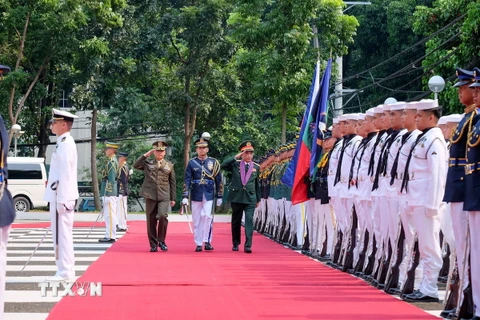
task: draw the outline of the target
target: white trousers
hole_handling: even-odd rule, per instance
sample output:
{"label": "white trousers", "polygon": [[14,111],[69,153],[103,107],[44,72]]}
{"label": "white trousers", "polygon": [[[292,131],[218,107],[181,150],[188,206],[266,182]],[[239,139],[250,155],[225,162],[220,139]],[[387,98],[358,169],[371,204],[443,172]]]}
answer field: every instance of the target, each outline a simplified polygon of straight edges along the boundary
{"label": "white trousers", "polygon": [[292,230],[295,234],[296,232],[297,242],[297,246],[302,246],[304,241],[304,234],[305,212],[305,208],[304,203],[300,203],[291,206],[291,210],[293,219],[290,221],[293,222]]}
{"label": "white trousers", "polygon": [[4,311],[4,306],[6,278],[7,254],[7,246],[9,235],[10,230],[10,226],[6,226],[4,227],[0,227],[0,319],[3,319]]}
{"label": "white trousers", "polygon": [[285,221],[286,223],[285,228],[285,232],[289,229],[291,234],[291,205],[292,207],[291,201],[289,201],[285,198],[283,198],[285,215]]}
{"label": "white trousers", "polygon": [[[457,256],[457,262],[460,278],[464,269],[465,250],[466,246],[466,240],[468,217],[468,212],[463,211],[463,202],[456,202],[454,203],[450,203],[452,225],[454,233],[456,254]],[[466,278],[463,282],[463,288],[466,288],[468,284],[468,279]],[[460,295],[460,300],[463,301],[463,290],[461,290]]]}
{"label": "white trousers", "polygon": [[207,243],[211,243],[213,234],[213,221],[212,212],[213,200],[207,201],[205,198],[201,201],[191,201],[192,209],[192,217],[193,225],[194,241],[197,246],[201,246],[204,242]]}
{"label": "white trousers", "polygon": [[306,201],[306,221],[308,230],[308,234],[310,247],[310,251],[313,251],[316,245],[316,236],[318,232],[319,212],[316,211],[315,200],[314,198],[310,198],[310,199]]}
{"label": "white trousers", "polygon": [[119,195],[117,198],[117,224],[118,228],[123,229],[127,229],[127,214],[128,210],[127,201],[128,196]]}
{"label": "white trousers", "polygon": [[450,203],[445,203],[444,210],[442,214],[441,227],[442,232],[444,236],[444,242],[448,244],[452,253],[456,251],[455,238],[452,224],[451,207]]}
{"label": "white trousers", "polygon": [[440,226],[440,218],[438,215],[431,217],[427,216],[425,207],[413,206],[415,207],[411,207],[413,212],[413,224],[417,232],[420,257],[423,264],[423,277],[419,289],[423,294],[433,297],[438,297],[438,287],[437,283],[440,270],[443,264],[439,238]]}
{"label": "white trousers", "polygon": [[[411,208],[407,206],[406,201],[401,200],[399,203],[400,216],[405,235],[404,251],[403,254],[404,254],[402,262],[399,268],[399,281],[400,287],[402,287],[407,277],[407,272],[410,266],[410,260],[412,251],[414,247],[415,241],[415,230],[413,222],[413,218]],[[423,265],[421,261],[419,261],[419,264],[415,270],[414,288],[416,291],[419,287],[423,277]]]}
{"label": "white trousers", "polygon": [[[56,263],[57,269],[56,276],[64,278],[72,278],[75,276],[74,263],[73,230],[75,201],[70,201],[64,204],[58,203],[50,203],[50,216],[52,235],[54,250],[56,253]],[[58,250],[56,245],[57,233],[58,231]],[[56,220],[57,216],[57,210],[58,212],[58,226]]]}
{"label": "white trousers", "polygon": [[110,239],[116,239],[117,212],[116,208],[117,206],[117,196],[103,196],[103,213],[106,229],[105,234],[105,238]]}
{"label": "white trousers", "polygon": [[326,237],[327,241],[326,254],[331,254],[333,249],[334,229],[334,214],[330,204],[321,204],[321,200],[315,200],[315,205],[316,209],[319,213],[318,229],[316,237],[316,245],[313,249],[319,252],[323,252],[323,244]]}
{"label": "white trousers", "polygon": [[469,225],[470,231],[471,249],[470,253],[471,257],[471,274],[472,278],[471,281],[473,301],[476,307],[475,314],[478,318],[480,315],[480,211],[473,211],[469,213]]}

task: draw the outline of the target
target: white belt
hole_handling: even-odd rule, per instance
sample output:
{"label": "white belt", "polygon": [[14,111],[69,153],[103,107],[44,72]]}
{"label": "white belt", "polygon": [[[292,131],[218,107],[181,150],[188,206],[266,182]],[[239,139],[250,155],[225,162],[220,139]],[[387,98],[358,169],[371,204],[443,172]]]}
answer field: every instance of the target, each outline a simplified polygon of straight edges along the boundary
{"label": "white belt", "polygon": [[[414,172],[408,174],[408,180],[416,180],[429,178],[431,177],[431,173],[425,172]],[[400,175],[400,179],[398,180],[403,180],[404,178],[404,173],[401,173]]]}

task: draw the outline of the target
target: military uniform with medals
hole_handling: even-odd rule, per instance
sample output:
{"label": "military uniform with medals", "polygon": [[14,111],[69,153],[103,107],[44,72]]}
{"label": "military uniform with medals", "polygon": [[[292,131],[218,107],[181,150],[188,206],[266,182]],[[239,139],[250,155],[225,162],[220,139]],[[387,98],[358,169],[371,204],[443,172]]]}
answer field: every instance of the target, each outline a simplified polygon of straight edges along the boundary
{"label": "military uniform with medals", "polygon": [[[231,202],[232,210],[232,233],[233,251],[238,251],[238,247],[241,242],[241,222],[243,213],[245,212],[245,240],[244,251],[251,254],[252,239],[253,235],[253,216],[255,208],[260,202],[261,198],[259,184],[259,165],[251,161],[248,162],[231,157],[223,162],[221,166],[223,170],[231,172],[231,181],[228,187],[229,192],[227,200]],[[239,146],[240,152],[254,152],[254,147],[252,141],[246,141]]]}
{"label": "military uniform with medals", "polygon": [[[190,197],[192,210],[192,214],[194,241],[197,246],[196,251],[202,251],[202,245],[205,244],[205,250],[214,250],[211,245],[213,233],[213,223],[214,199],[217,198],[217,205],[221,205],[223,190],[222,176],[220,172],[220,164],[217,159],[208,156],[204,159],[196,157],[188,162],[185,172],[183,199]],[[201,138],[195,141],[195,146],[203,148],[209,146],[209,141],[205,139]]]}
{"label": "military uniform with medals", "polygon": [[[145,177],[141,189],[141,195],[145,198],[146,206],[147,232],[151,252],[158,252],[157,246],[160,246],[161,250],[165,252],[168,248],[165,242],[167,232],[168,220],[168,214],[171,210],[171,204],[176,200],[176,182],[173,164],[163,158],[160,160],[146,158],[146,155],[142,155],[134,162],[133,168],[145,171]],[[154,152],[165,152],[168,145],[165,141],[157,141],[152,144]]]}

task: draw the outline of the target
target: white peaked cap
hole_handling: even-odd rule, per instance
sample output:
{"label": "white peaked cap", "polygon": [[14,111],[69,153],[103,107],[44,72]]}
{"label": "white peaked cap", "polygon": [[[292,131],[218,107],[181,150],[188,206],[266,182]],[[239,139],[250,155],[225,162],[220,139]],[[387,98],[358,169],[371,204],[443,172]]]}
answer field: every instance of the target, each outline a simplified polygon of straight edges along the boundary
{"label": "white peaked cap", "polygon": [[463,117],[463,115],[459,114],[452,114],[448,116],[446,123],[459,123]]}
{"label": "white peaked cap", "polygon": [[449,121],[447,121],[450,116],[443,116],[439,118],[437,125],[444,125]]}
{"label": "white peaked cap", "polygon": [[384,110],[383,109],[384,105],[377,105],[379,106],[372,108],[374,109],[374,113],[377,114],[382,114]]}
{"label": "white peaked cap", "polygon": [[406,102],[397,102],[389,105],[391,111],[400,111],[405,109],[407,104]]}
{"label": "white peaked cap", "polygon": [[429,99],[424,99],[420,101],[419,101],[417,105],[417,110],[429,110],[438,108],[438,102],[437,100]]}
{"label": "white peaked cap", "polygon": [[351,114],[344,115],[346,116],[346,120],[352,120],[356,121],[360,120],[359,118],[359,114],[355,113]]}
{"label": "white peaked cap", "polygon": [[413,102],[408,102],[405,107],[406,110],[417,110],[417,104],[420,102],[416,101],[411,101]]}
{"label": "white peaked cap", "polygon": [[69,112],[63,110],[53,109],[52,110],[52,119],[60,120],[73,121],[73,119],[75,119],[79,117]]}
{"label": "white peaked cap", "polygon": [[367,115],[365,116],[372,116],[373,118],[374,114],[374,108],[371,108],[367,110],[365,114]]}

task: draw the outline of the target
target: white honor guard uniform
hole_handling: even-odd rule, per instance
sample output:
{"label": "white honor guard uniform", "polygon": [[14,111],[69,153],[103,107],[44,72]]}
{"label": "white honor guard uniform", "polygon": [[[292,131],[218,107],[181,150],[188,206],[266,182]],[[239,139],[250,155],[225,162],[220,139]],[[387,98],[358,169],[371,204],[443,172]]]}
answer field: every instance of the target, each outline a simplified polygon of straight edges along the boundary
{"label": "white honor guard uniform", "polygon": [[75,277],[74,262],[73,233],[74,212],[76,201],[79,197],[77,179],[77,150],[74,140],[70,134],[70,130],[74,119],[78,117],[68,112],[53,109],[53,116],[51,122],[51,131],[57,135],[56,147],[51,157],[49,175],[44,200],[48,201],[50,205],[50,209],[51,227],[55,252],[57,271],[55,275],[46,281],[61,281]]}
{"label": "white honor guard uniform", "polygon": [[[389,147],[385,150],[386,154],[386,163],[384,163],[385,170],[384,171],[384,177],[381,181],[380,188],[385,189],[386,191],[385,195],[387,199],[388,211],[387,209],[388,228],[388,232],[390,243],[392,248],[396,248],[396,244],[400,231],[399,225],[400,221],[400,216],[398,194],[396,187],[390,184],[392,180],[391,172],[401,146],[403,136],[407,133],[407,129],[402,129],[398,130],[395,130],[389,141]],[[407,104],[404,102],[399,102],[389,105],[391,112],[401,112],[402,114]]]}
{"label": "white honor guard uniform", "polygon": [[[388,135],[387,130],[381,130],[378,134],[375,143],[374,150],[372,155],[373,159],[373,166],[371,163],[371,169],[369,169],[370,177],[372,184],[371,198],[372,202],[373,226],[377,250],[375,255],[376,259],[376,263],[382,256],[384,233],[385,235],[386,230],[382,231],[381,218],[386,210],[385,197],[382,197],[378,188],[373,191],[373,184],[380,161],[381,157],[381,154],[389,134]],[[383,115],[384,111],[384,105],[380,105],[374,108],[374,115]]]}
{"label": "white honor guard uniform", "polygon": [[[399,275],[399,282],[401,288],[406,278],[410,254],[411,250],[414,245],[415,229],[414,231],[412,215],[407,209],[407,202],[409,194],[401,193],[401,187],[403,178],[403,174],[405,171],[406,162],[419,134],[423,133],[420,130],[416,129],[412,131],[405,133],[402,140],[402,144],[398,152],[398,164],[395,176],[394,185],[396,188],[396,193],[398,196],[399,208],[400,216],[405,236],[404,257],[400,266]],[[421,281],[423,273],[422,263],[420,262],[415,271],[415,289],[417,289]],[[418,102],[410,102],[405,106],[405,110],[416,110],[416,106]]]}
{"label": "white honor guard uniform", "polygon": [[[433,127],[424,130],[417,140],[407,162],[402,186],[402,190],[408,193],[407,205],[412,215],[414,228],[417,232],[420,257],[423,263],[423,278],[418,291],[403,297],[408,301],[438,301],[438,289],[437,280],[443,263],[441,253],[439,237],[441,218],[439,214],[445,189],[446,177],[446,171],[447,147],[441,131],[438,127]],[[422,100],[417,105],[417,111],[426,111],[438,108],[438,102],[434,100]]]}
{"label": "white honor guard uniform", "polygon": [[[124,152],[119,152],[119,159],[118,182],[118,188],[117,207],[116,205],[117,213],[117,231],[126,231],[127,229],[128,200],[129,191],[128,184],[129,179],[131,170],[129,168],[126,162],[126,158],[128,157],[128,153]],[[123,157],[125,162],[121,163]]]}
{"label": "white honor guard uniform", "polygon": [[[338,215],[338,219],[341,230],[346,235],[349,230],[352,216],[351,211],[353,204],[353,196],[349,191],[351,166],[355,156],[356,151],[362,139],[359,135],[353,134],[345,135],[340,155],[339,161],[337,167],[337,174],[335,179],[336,185],[335,185],[338,189],[338,197],[341,201],[340,214]],[[358,114],[348,114],[344,116],[346,121],[358,121]]]}
{"label": "white honor guard uniform", "polygon": [[[360,236],[360,241],[358,250],[362,251],[364,248],[365,231],[369,231],[367,256],[371,254],[373,250],[373,219],[371,193],[372,183],[369,173],[370,163],[371,163],[378,132],[374,131],[367,134],[367,136],[363,142],[363,150],[357,153],[358,160],[354,170],[356,170],[356,176],[357,200],[359,204],[357,209],[358,223],[358,233]],[[372,108],[366,111],[366,117],[374,117],[374,109]],[[364,261],[368,262],[368,258]]]}
{"label": "white honor guard uniform", "polygon": [[[341,214],[341,209],[340,202],[338,196],[338,187],[334,184],[339,160],[340,152],[343,146],[343,138],[341,138],[336,141],[332,150],[329,162],[327,182],[328,182],[328,194],[330,198],[330,202],[334,212],[337,219],[337,229],[338,227],[339,214]],[[333,123],[338,126],[343,125],[344,117],[343,115],[333,119]],[[337,128],[336,130],[341,130]]]}

